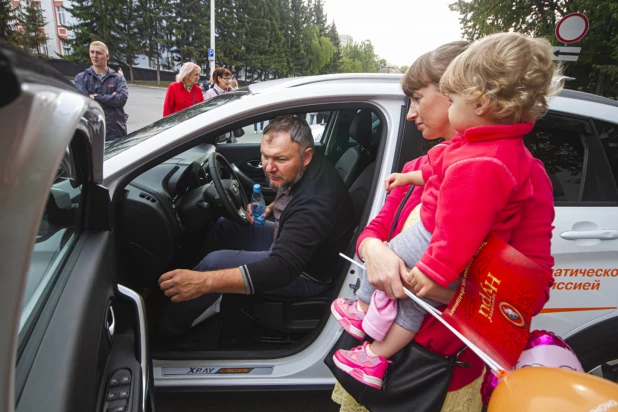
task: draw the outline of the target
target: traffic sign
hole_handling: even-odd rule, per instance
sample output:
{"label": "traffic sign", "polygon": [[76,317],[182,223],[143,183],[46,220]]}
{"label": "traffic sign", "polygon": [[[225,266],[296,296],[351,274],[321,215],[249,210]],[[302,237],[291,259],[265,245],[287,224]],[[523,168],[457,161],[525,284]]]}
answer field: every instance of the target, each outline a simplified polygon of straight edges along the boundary
{"label": "traffic sign", "polygon": [[553,53],[554,55],[553,60],[568,61],[577,61],[581,51],[581,47],[564,47],[554,46],[553,49]]}
{"label": "traffic sign", "polygon": [[214,60],[215,54],[215,53],[214,49],[210,48],[208,50],[208,59],[210,60]]}
{"label": "traffic sign", "polygon": [[564,43],[573,43],[578,41],[584,37],[588,30],[589,26],[589,21],[585,15],[581,13],[572,13],[567,15],[558,22],[555,32],[558,39]]}

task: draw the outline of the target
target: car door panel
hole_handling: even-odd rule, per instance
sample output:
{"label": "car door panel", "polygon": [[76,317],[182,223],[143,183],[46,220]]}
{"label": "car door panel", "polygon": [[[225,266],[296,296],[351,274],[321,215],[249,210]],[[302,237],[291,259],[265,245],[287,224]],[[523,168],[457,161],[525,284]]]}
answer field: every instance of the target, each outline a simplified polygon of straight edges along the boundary
{"label": "car door panel", "polygon": [[[138,340],[147,336],[138,332],[146,326],[139,324],[136,308],[117,287],[119,267],[110,232],[97,233],[84,233],[83,247],[73,252],[78,254],[72,267],[66,268],[67,285],[57,284],[62,290],[33,362],[17,398],[17,411],[82,411],[99,410],[104,411],[113,406],[128,405],[127,411],[143,411],[145,402],[143,395],[147,378],[144,374],[142,366],[147,367],[142,360],[148,353],[140,353]],[[130,385],[116,386],[114,390],[124,388],[129,390],[128,398],[111,402],[105,401],[109,390],[109,380],[114,372],[119,370],[128,370],[132,377]],[[110,304],[114,309],[113,322],[108,318]],[[113,324],[114,333],[109,337],[109,324]]]}

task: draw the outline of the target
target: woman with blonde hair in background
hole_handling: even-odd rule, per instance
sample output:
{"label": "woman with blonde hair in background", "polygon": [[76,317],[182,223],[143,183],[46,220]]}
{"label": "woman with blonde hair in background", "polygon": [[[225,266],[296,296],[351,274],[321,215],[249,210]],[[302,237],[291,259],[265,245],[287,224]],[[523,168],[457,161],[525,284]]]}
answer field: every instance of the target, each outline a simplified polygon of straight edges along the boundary
{"label": "woman with blonde hair in background", "polygon": [[171,83],[168,87],[165,99],[163,111],[163,117],[183,110],[193,105],[204,101],[204,96],[198,84],[201,70],[199,66],[194,63],[188,62],[184,63],[176,77],[176,82]]}

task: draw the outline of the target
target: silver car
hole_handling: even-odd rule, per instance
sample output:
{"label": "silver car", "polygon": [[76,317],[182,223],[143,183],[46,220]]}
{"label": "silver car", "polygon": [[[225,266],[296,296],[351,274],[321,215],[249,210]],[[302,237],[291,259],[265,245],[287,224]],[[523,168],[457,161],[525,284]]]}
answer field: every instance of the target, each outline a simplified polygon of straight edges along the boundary
{"label": "silver car", "polygon": [[[331,293],[308,299],[284,299],[265,296],[230,296],[221,313],[176,339],[166,339],[157,334],[157,320],[165,301],[155,284],[164,271],[193,265],[201,257],[199,244],[219,215],[244,222],[244,200],[212,182],[237,181],[247,192],[254,183],[262,184],[267,201],[275,195],[265,184],[258,143],[214,144],[217,136],[286,113],[329,113],[315,145],[336,167],[353,196],[358,234],[379,211],[386,197],[382,184],[385,177],[429,149],[413,122],[406,122],[408,103],[400,88],[400,74],[339,74],[262,82],[218,97],[158,121],[118,141],[104,145],[104,114],[98,103],[79,94],[70,83],[42,63],[0,46],[1,89],[0,194],[2,258],[1,325],[0,411],[32,411],[107,410],[124,406],[126,411],[152,411],[155,390],[179,391],[332,388],[334,379],[323,361],[343,330],[330,315],[329,305],[336,296],[353,297],[364,272],[342,260],[340,274]],[[594,268],[614,273],[618,231],[618,104],[604,98],[566,90],[551,102],[551,111],[526,138],[527,146],[544,162],[554,186],[556,213],[554,247],[557,268]],[[614,374],[618,357],[618,280],[611,275],[598,290],[575,287],[552,290],[552,298],[533,326],[556,331],[571,344],[588,372]],[[355,237],[343,253],[354,258]],[[589,280],[572,277],[570,283]]]}

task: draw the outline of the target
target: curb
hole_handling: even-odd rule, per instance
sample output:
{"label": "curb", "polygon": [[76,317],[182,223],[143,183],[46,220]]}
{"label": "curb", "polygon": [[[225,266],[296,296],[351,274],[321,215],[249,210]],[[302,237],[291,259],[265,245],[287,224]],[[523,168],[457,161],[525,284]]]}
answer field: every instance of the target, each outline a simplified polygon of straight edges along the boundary
{"label": "curb", "polygon": [[127,86],[134,87],[151,89],[162,90],[166,90],[167,88],[168,87],[162,86],[159,87],[155,86],[150,86],[134,84],[127,82]]}

